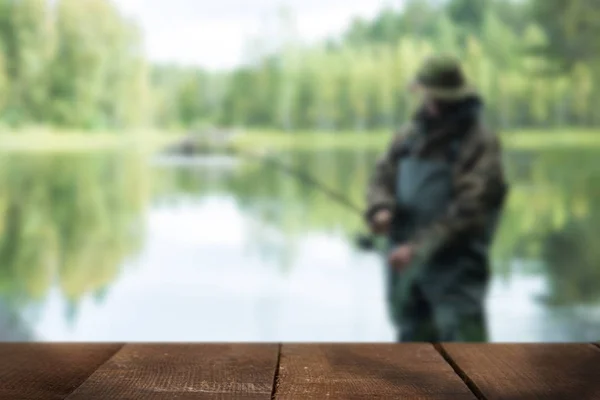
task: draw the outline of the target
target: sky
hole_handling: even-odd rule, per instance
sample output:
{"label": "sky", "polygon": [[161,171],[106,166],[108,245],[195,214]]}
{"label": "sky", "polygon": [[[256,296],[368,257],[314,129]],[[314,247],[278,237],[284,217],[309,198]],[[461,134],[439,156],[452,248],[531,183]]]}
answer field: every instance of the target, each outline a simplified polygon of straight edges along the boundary
{"label": "sky", "polygon": [[271,39],[278,37],[275,33],[282,31],[275,25],[278,12],[282,9],[287,9],[293,16],[293,21],[287,28],[295,27],[296,37],[305,42],[313,42],[339,34],[347,27],[356,16],[367,18],[374,17],[384,6],[399,7],[403,0],[167,0],[113,0],[123,13],[137,22],[144,34],[146,55],[154,62],[171,62],[186,65],[195,65],[210,69],[230,69],[245,61],[249,40],[256,37],[267,37]]}

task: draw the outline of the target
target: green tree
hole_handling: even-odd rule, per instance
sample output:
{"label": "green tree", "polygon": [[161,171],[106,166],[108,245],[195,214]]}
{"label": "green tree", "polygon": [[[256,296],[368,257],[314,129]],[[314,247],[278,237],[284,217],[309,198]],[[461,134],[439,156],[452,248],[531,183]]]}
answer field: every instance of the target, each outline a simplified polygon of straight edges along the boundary
{"label": "green tree", "polygon": [[10,91],[10,80],[7,72],[5,56],[0,48],[0,118],[4,113],[4,108],[5,108]]}
{"label": "green tree", "polygon": [[490,7],[492,0],[450,0],[446,6],[446,11],[449,16],[456,25],[461,27],[464,33],[468,32],[471,34],[480,34],[484,22],[485,16]]}
{"label": "green tree", "polygon": [[136,110],[131,110],[131,104],[143,105],[137,96],[144,93],[140,80],[144,73],[144,66],[141,60],[139,37],[134,27],[130,26],[120,15],[112,3],[106,0],[90,0],[85,2],[76,0],[59,0],[57,6],[57,50],[50,69],[51,78],[52,118],[55,123],[65,126],[90,128],[101,127],[118,128],[128,126],[130,116],[136,121]]}
{"label": "green tree", "polygon": [[600,5],[597,0],[575,0],[571,1],[557,0],[532,0],[532,17],[544,30],[548,37],[547,43],[538,49],[563,69],[571,69],[581,62],[587,63],[591,62],[597,63],[600,49]]}
{"label": "green tree", "polygon": [[46,71],[52,55],[53,43],[53,32],[48,3],[44,0],[22,0],[18,1],[5,1],[2,7],[4,15],[0,22],[2,41],[2,47],[5,52],[5,63],[6,71],[11,83],[10,95],[7,99],[7,105],[11,112],[12,123],[20,123],[31,120],[38,121],[43,120],[47,98],[47,82]]}

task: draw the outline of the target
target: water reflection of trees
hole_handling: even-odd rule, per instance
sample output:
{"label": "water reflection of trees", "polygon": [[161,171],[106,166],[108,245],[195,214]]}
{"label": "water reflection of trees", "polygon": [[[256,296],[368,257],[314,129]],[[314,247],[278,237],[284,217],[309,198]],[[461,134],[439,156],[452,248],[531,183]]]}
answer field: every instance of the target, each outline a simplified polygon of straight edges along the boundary
{"label": "water reflection of trees", "polygon": [[[542,268],[532,272],[543,273],[549,284],[548,301],[563,303],[578,303],[600,299],[600,246],[593,246],[593,240],[599,236],[600,205],[594,202],[600,200],[600,172],[594,152],[561,149],[530,152],[508,152],[506,160],[507,170],[512,189],[493,251],[494,266],[497,273],[510,274],[510,262],[516,258],[534,260]],[[349,239],[351,234],[363,228],[361,218],[322,193],[283,172],[268,165],[255,164],[246,166],[232,182],[231,189],[238,195],[243,207],[277,226],[285,228],[285,234],[292,237],[307,231],[318,231],[343,234]],[[284,161],[301,169],[335,191],[347,195],[348,199],[359,206],[364,205],[364,188],[377,154],[346,151],[324,151],[320,152],[298,152],[281,155]]]}
{"label": "water reflection of trees", "polygon": [[[513,179],[513,188],[507,212],[505,216],[496,249],[497,258],[517,257],[538,260],[549,285],[549,291],[545,300],[557,304],[589,303],[600,300],[600,248],[593,245],[600,232],[600,189],[599,183],[600,171],[597,162],[597,151],[564,150],[539,151],[526,157],[522,154],[509,157],[508,164]],[[523,159],[528,159],[527,168],[523,168]],[[521,163],[510,163],[520,157]]]}
{"label": "water reflection of trees", "polygon": [[[548,300],[557,303],[589,302],[600,298],[600,246],[594,246],[592,241],[599,235],[600,203],[599,169],[594,151],[560,150],[512,151],[506,153],[506,164],[511,186],[511,192],[493,249],[494,266],[496,273],[508,276],[511,272],[511,263],[515,258],[535,261],[538,269],[529,272],[544,274],[549,284]],[[225,178],[209,185],[207,172],[187,172],[176,179],[190,191],[226,191],[234,195],[243,211],[256,221],[248,237],[260,253],[277,258],[280,264],[289,263],[299,238],[308,231],[344,235],[349,241],[352,234],[364,228],[360,217],[313,187],[269,164],[253,162],[244,164]],[[370,152],[338,150],[281,153],[277,158],[286,164],[300,169],[332,189],[347,196],[349,200],[360,207],[364,204],[364,192],[366,183],[377,154]],[[275,237],[273,229],[281,234],[280,238]]]}
{"label": "water reflection of trees", "polygon": [[14,307],[0,299],[0,341],[5,342],[17,342],[30,341],[33,336],[31,330],[22,315],[20,315]]}
{"label": "water reflection of trees", "polygon": [[213,167],[209,165],[205,166],[181,166],[173,167],[168,165],[164,166],[159,164],[154,166],[152,173],[156,178],[153,187],[153,198],[160,203],[171,202],[182,197],[195,196],[199,194],[204,194],[219,195],[230,194],[227,187],[227,183],[235,172],[233,168],[225,168]]}
{"label": "water reflection of trees", "polygon": [[140,245],[141,231],[141,215],[147,201],[148,174],[140,155],[128,154],[96,155],[83,154],[79,155],[35,156],[2,155],[0,172],[0,296],[6,299],[12,307],[20,307],[44,299],[53,285],[58,285],[67,302],[73,306],[71,312],[75,312],[78,301],[85,295],[101,296],[108,286],[114,281],[125,258],[133,253]]}
{"label": "water reflection of trees", "polygon": [[[298,249],[299,240],[306,232],[347,235],[361,228],[362,222],[359,216],[331,199],[320,190],[279,168],[269,163],[252,162],[244,165],[230,182],[229,188],[235,194],[241,208],[264,225],[261,229],[255,228],[252,245],[264,254],[278,252],[279,263],[289,266],[293,259],[293,255]],[[316,179],[327,187],[345,196],[356,205],[362,205],[366,166],[370,162],[365,160],[366,155],[359,152],[345,151],[306,151],[282,153],[276,156],[278,161]],[[269,227],[277,228],[283,236],[279,242],[268,239]]]}
{"label": "water reflection of trees", "polygon": [[[275,199],[279,207],[265,206],[261,212],[264,217],[271,220],[281,226],[285,226],[292,232],[310,231],[337,232],[351,232],[362,227],[362,222],[360,216],[332,199],[317,188],[267,163],[254,163],[245,165],[244,169],[232,183],[231,189],[239,195],[243,206],[251,208],[256,206],[258,199],[264,204]],[[280,156],[281,162],[300,170],[304,174],[312,177],[328,188],[345,196],[350,201],[360,207],[364,202],[364,187],[368,171],[366,167],[370,165],[374,159],[373,155],[341,150],[342,151],[321,151],[285,153]]]}

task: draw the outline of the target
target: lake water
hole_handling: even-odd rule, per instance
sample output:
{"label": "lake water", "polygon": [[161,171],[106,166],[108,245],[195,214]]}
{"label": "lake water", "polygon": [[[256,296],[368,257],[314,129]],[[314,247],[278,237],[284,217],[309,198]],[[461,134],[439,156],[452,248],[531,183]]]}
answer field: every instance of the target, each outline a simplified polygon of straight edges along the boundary
{"label": "lake water", "polygon": [[[394,336],[385,310],[382,261],[377,254],[360,252],[353,246],[352,237],[363,228],[360,217],[320,192],[271,165],[219,156],[188,159],[150,157],[130,151],[113,154],[45,155],[2,155],[0,169],[0,340],[73,341],[317,341],[387,342]],[[600,229],[599,151],[557,149],[532,152],[508,152],[506,162],[513,189],[494,249],[494,280],[487,300],[491,341],[587,341],[600,339],[600,246],[593,245]],[[362,207],[364,186],[377,154],[347,150],[278,153],[280,162],[299,168]]]}

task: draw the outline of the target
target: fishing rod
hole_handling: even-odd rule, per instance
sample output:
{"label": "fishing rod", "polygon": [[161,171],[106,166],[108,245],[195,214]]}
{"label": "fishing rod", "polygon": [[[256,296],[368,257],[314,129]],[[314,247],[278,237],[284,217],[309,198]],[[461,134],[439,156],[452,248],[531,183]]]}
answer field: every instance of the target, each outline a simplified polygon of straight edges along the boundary
{"label": "fishing rod", "polygon": [[[288,165],[273,157],[247,152],[235,152],[236,155],[245,158],[250,158],[261,162],[268,165],[269,164],[309,185],[317,189],[339,204],[345,207],[356,215],[363,217],[363,210],[351,201],[344,195],[332,189],[316,179],[312,176],[299,169]],[[370,233],[358,233],[355,238],[355,243],[361,250],[368,251],[374,250],[376,246],[376,237]]]}

